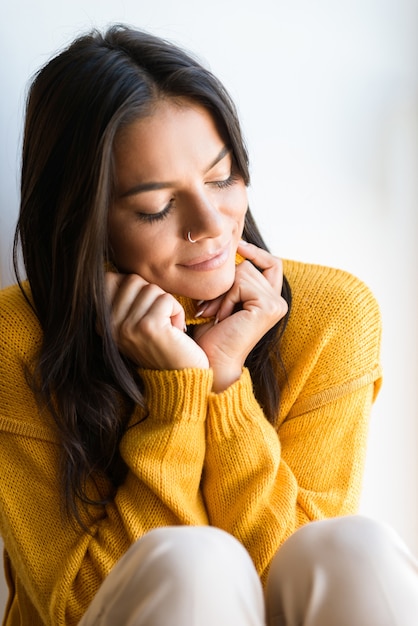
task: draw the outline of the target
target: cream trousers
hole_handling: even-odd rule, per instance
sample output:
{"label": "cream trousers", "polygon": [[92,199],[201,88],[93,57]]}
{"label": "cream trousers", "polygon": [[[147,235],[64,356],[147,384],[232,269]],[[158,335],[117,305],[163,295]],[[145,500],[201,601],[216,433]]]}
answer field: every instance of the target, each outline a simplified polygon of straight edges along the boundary
{"label": "cream trousers", "polygon": [[241,544],[229,534],[213,527],[171,527],[155,529],[136,542],[115,566],[97,593],[79,626],[377,626],[418,626],[418,564],[398,537],[391,529],[367,518],[352,516],[310,523],[293,534],[283,545],[273,559],[265,592],[250,558]]}

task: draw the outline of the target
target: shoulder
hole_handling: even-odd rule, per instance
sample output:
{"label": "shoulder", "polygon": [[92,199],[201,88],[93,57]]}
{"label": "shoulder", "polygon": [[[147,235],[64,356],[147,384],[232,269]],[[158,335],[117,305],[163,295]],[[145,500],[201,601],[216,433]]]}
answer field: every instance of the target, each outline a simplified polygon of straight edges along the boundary
{"label": "shoulder", "polygon": [[346,384],[350,381],[368,381],[372,382],[380,379],[380,359],[381,319],[379,305],[373,293],[365,283],[354,275],[339,269],[292,261],[284,261],[284,272],[289,282],[292,293],[292,305],[288,325],[282,339],[282,356],[288,380],[293,380],[295,393],[306,395],[315,394]]}
{"label": "shoulder", "polygon": [[0,335],[1,339],[0,346],[3,358],[11,351],[17,352],[23,357],[28,357],[32,356],[35,350],[39,345],[41,340],[42,334],[40,326],[34,311],[29,303],[31,299],[29,289],[27,283],[23,283],[22,287],[27,295],[27,299],[23,294],[21,288],[17,285],[13,285],[0,291]]}
{"label": "shoulder", "polygon": [[380,308],[375,296],[367,285],[357,277],[343,270],[329,267],[292,261],[284,261],[284,272],[289,282],[292,293],[292,308],[289,325],[296,327],[299,333],[310,328],[317,332],[325,333],[329,337],[337,334],[345,336],[364,337],[369,334],[373,337],[380,336],[381,326]]}
{"label": "shoulder", "polygon": [[313,305],[315,306],[315,315],[327,312],[332,315],[334,322],[338,321],[344,315],[360,314],[359,306],[362,314],[371,314],[380,325],[380,317],[379,306],[375,297],[370,289],[362,280],[350,273],[340,269],[313,264],[284,260],[284,272],[291,286],[294,306],[302,313],[308,315],[312,313]]}
{"label": "shoulder", "polygon": [[[33,365],[38,353],[42,340],[42,333],[40,325],[34,312],[18,285],[14,285],[0,291],[0,432],[51,441],[57,441],[50,416],[40,410],[35,397],[28,382],[27,376]],[[28,285],[24,283],[23,287],[31,300]],[[3,441],[1,445],[9,445]]]}

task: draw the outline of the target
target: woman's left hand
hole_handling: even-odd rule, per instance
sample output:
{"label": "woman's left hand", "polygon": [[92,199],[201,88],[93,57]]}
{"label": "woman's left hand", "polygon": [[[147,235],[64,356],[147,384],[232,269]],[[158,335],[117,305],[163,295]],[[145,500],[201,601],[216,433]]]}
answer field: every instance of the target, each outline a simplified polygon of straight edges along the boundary
{"label": "woman's left hand", "polygon": [[[226,294],[206,304],[202,317],[216,316],[216,321],[197,326],[194,333],[194,339],[206,354],[214,375],[213,391],[220,392],[239,379],[247,356],[263,335],[287,314],[288,305],[281,295],[283,276],[282,263],[280,259],[252,244],[239,243],[238,251],[246,260],[237,266],[234,284]],[[242,308],[233,312],[238,303]]]}

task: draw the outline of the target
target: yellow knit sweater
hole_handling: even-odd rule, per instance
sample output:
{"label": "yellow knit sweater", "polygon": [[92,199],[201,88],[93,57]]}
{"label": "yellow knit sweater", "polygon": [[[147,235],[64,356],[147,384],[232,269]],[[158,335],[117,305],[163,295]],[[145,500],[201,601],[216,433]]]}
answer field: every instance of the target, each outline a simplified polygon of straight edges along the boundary
{"label": "yellow knit sweater", "polygon": [[113,501],[97,513],[88,533],[62,517],[58,470],[61,449],[49,414],[40,412],[26,382],[22,365],[32,359],[40,343],[40,326],[15,285],[0,293],[0,529],[5,545],[5,567],[11,593],[4,620],[6,626],[76,625],[106,575],[130,545],[147,531],[159,525],[216,525],[237,537],[248,550],[263,581],[275,551],[296,528],[311,520],[356,512],[365,456],[369,412],[380,383],[380,318],[376,301],[362,282],[342,271],[294,262],[285,262],[285,271],[293,291],[293,305],[290,320],[283,338],[282,353],[288,380],[278,370],[282,391],[279,426],[276,431],[267,421],[254,396],[249,372],[244,370],[240,379],[221,394],[211,393],[212,375],[210,370],[142,371],[150,408],[149,418],[139,423],[137,414],[122,440],[121,453],[130,471]]}

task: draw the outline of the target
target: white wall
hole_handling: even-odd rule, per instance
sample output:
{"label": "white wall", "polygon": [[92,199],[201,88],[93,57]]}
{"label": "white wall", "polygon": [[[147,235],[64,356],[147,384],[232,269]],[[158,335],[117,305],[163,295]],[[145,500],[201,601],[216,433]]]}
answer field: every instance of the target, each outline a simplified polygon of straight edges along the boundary
{"label": "white wall", "polygon": [[1,10],[0,39],[1,70],[0,129],[0,261],[3,285],[13,281],[9,263],[11,235],[17,212],[18,160],[25,89],[30,74],[79,31],[115,21],[127,22],[169,38],[198,53],[224,81],[238,104],[252,159],[251,205],[274,252],[282,256],[342,267],[362,277],[372,287],[381,305],[384,324],[383,348],[384,386],[374,409],[362,507],[362,511],[392,524],[418,555],[418,336],[417,259],[418,211],[418,0],[213,0],[209,2],[160,0],[73,0],[64,4],[51,0],[15,0]]}

